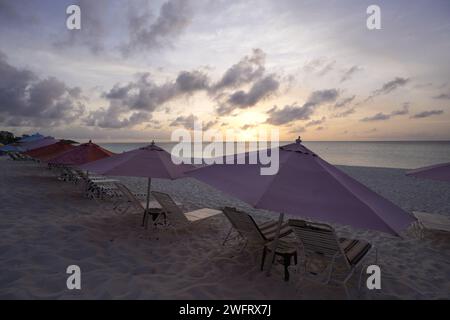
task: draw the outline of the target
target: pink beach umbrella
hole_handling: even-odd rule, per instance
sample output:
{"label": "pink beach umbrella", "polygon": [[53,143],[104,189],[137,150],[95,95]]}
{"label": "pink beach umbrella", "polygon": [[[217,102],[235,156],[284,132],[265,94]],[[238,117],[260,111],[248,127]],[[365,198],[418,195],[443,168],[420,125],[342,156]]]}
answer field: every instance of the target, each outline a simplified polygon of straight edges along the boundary
{"label": "pink beach umbrella", "polygon": [[450,163],[444,163],[442,164],[438,164],[430,166],[420,168],[412,170],[407,172],[406,175],[415,177],[419,178],[435,180],[446,181],[450,181]]}
{"label": "pink beach umbrella", "polygon": [[185,175],[193,177],[242,200],[257,208],[299,216],[313,220],[349,225],[357,228],[378,230],[394,235],[398,235],[416,219],[411,215],[322,159],[298,142],[279,148],[279,172],[274,175],[260,175],[261,164],[249,164],[249,153],[245,154],[245,164],[216,164],[191,171]]}
{"label": "pink beach umbrella", "polygon": [[182,177],[187,170],[192,170],[195,166],[185,164],[177,165],[172,162],[171,154],[156,145],[152,141],[151,145],[112,156],[111,157],[96,161],[80,166],[81,169],[104,175],[117,176],[142,177],[148,178],[147,190],[146,213],[149,208],[151,181],[152,178],[170,179],[172,180]]}

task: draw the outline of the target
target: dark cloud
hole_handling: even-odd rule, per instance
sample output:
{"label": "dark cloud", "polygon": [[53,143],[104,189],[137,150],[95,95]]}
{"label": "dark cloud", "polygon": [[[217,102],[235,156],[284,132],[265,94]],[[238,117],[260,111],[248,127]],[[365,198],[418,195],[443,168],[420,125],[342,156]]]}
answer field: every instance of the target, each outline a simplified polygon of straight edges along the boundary
{"label": "dark cloud", "polygon": [[330,89],[326,90],[322,90],[313,92],[305,103],[301,107],[295,104],[286,106],[282,109],[278,109],[276,106],[266,112],[269,116],[266,122],[273,125],[281,125],[298,120],[309,120],[314,113],[317,107],[325,103],[329,103],[335,101],[339,95],[338,90],[334,89]]}
{"label": "dark cloud", "polygon": [[433,99],[439,99],[446,100],[450,100],[450,93],[443,93],[441,94],[440,94],[436,96],[433,97]]}
{"label": "dark cloud", "polygon": [[172,40],[180,35],[187,27],[190,23],[192,18],[192,11],[190,7],[190,1],[184,0],[167,0],[161,7],[158,17],[152,23],[148,22],[153,20],[151,12],[145,7],[146,3],[139,5],[130,7],[128,18],[129,36],[129,40],[122,48],[123,54],[129,54],[138,51],[143,51],[151,49],[159,48],[170,45]]}
{"label": "dark cloud", "polygon": [[378,113],[373,116],[367,117],[360,120],[361,121],[365,122],[378,121],[382,121],[391,119],[392,117],[409,114],[409,104],[405,102],[402,109],[392,111],[390,114]]}
{"label": "dark cloud", "polygon": [[39,126],[43,125],[54,126],[74,121],[84,113],[84,104],[78,99],[81,95],[81,89],[68,87],[65,83],[53,77],[45,79],[41,79],[31,71],[18,69],[8,63],[4,54],[0,54],[0,113],[3,118],[3,123],[9,126]]}
{"label": "dark cloud", "polygon": [[353,96],[341,99],[341,100],[336,103],[334,107],[337,108],[341,108],[346,106],[352,102],[356,97],[356,95],[353,95]]}
{"label": "dark cloud", "polygon": [[185,128],[185,129],[192,130],[194,129],[194,122],[198,121],[198,117],[197,117],[192,114],[188,116],[180,116],[178,117],[170,123],[170,126],[178,127],[181,126]]}
{"label": "dark cloud", "polygon": [[349,80],[353,77],[354,74],[362,70],[363,69],[359,66],[356,65],[349,68],[349,69],[344,72],[342,76],[341,81],[342,82]]}
{"label": "dark cloud", "polygon": [[[91,112],[85,120],[86,124],[90,126],[100,126],[106,128],[120,128],[133,126],[148,121],[151,117],[151,113],[165,103],[180,97],[192,94],[201,90],[208,90],[209,77],[200,71],[184,71],[179,73],[176,79],[159,85],[152,80],[150,73],[144,73],[136,75],[136,80],[124,85],[117,84],[109,91],[104,93],[103,97],[110,101],[110,106]],[[126,116],[133,111],[138,111],[131,114],[129,118]]]}
{"label": "dark cloud", "polygon": [[256,127],[256,125],[254,124],[246,124],[242,126],[241,129],[244,130],[250,129]]}
{"label": "dark cloud", "polygon": [[266,54],[260,49],[256,48],[257,49],[253,49],[252,55],[246,56],[237,63],[232,66],[226,71],[222,77],[213,87],[213,91],[221,90],[227,88],[235,88],[243,84],[251,83],[253,81],[262,77],[265,71],[265,66],[264,68]]}
{"label": "dark cloud", "polygon": [[309,121],[309,122],[305,124],[305,128],[306,127],[314,126],[322,124],[326,121],[326,117],[322,117],[321,119]]}
{"label": "dark cloud", "polygon": [[217,111],[219,114],[224,115],[231,113],[234,110],[238,108],[243,109],[251,107],[255,105],[259,102],[267,98],[273,94],[277,91],[280,85],[279,81],[275,77],[274,75],[269,75],[259,80],[254,83],[248,92],[241,90],[233,93],[228,97],[227,101],[218,108]]}
{"label": "dark cloud", "polygon": [[355,108],[350,108],[350,109],[337,113],[332,116],[335,118],[343,118],[347,117],[347,116],[352,114],[355,113]]}
{"label": "dark cloud", "polygon": [[130,127],[137,125],[150,120],[151,118],[151,114],[144,112],[134,112],[128,116],[124,116],[124,109],[116,105],[114,105],[107,108],[100,108],[90,113],[85,120],[85,124],[89,126],[94,126],[102,128],[111,128],[116,129]]}
{"label": "dark cloud", "polygon": [[416,119],[420,118],[424,118],[429,117],[435,115],[440,115],[444,113],[444,111],[442,110],[431,110],[427,111],[424,111],[413,115],[411,118],[416,118]]}
{"label": "dark cloud", "polygon": [[390,119],[391,117],[390,115],[382,113],[378,113],[373,116],[367,117],[366,117],[360,120],[360,121],[364,122],[381,121]]}
{"label": "dark cloud", "polygon": [[388,94],[401,87],[405,86],[406,84],[410,82],[410,78],[397,77],[396,78],[390,81],[385,83],[382,87],[372,92],[372,94],[365,100],[367,101],[372,99],[377,96],[384,95]]}
{"label": "dark cloud", "polygon": [[218,120],[211,120],[213,121],[209,121],[204,124],[203,125],[203,130],[207,131],[208,130],[212,128],[213,127],[218,124]]}

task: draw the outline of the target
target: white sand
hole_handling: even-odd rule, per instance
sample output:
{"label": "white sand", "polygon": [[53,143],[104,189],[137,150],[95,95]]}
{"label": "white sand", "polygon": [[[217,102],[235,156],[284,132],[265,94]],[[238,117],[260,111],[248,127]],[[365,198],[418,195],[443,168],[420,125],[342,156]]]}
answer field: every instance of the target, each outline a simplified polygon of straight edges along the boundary
{"label": "white sand", "polygon": [[[5,299],[248,299],[345,299],[343,288],[302,282],[300,288],[293,268],[291,282],[282,281],[283,268],[276,264],[270,277],[259,271],[259,257],[246,252],[238,253],[239,243],[235,241],[224,247],[220,245],[230,225],[222,215],[203,221],[192,227],[191,231],[178,236],[162,231],[157,233],[141,228],[141,213],[116,214],[111,209],[111,203],[94,201],[83,197],[80,187],[71,183],[58,181],[51,172],[34,163],[10,161],[2,157],[0,161],[0,298]],[[379,263],[382,269],[382,291],[362,290],[360,297],[366,299],[450,299],[450,237],[443,235],[429,233],[424,241],[410,238],[403,240],[374,232],[356,232],[344,227],[337,226],[338,234],[366,239],[379,248]],[[378,168],[340,167],[345,171],[406,210],[418,210],[450,215],[450,184],[404,177],[404,170]],[[252,209],[244,204],[192,179],[185,179],[177,181],[153,180],[153,189],[170,193],[175,199],[183,202],[188,210],[206,207],[219,208],[225,205],[232,205],[248,211],[259,221],[277,217],[272,213]],[[66,286],[66,267],[73,264],[79,265],[82,272],[82,289],[69,291]],[[145,192],[145,179],[121,178],[131,189]],[[351,279],[350,287],[354,289],[358,276]]]}

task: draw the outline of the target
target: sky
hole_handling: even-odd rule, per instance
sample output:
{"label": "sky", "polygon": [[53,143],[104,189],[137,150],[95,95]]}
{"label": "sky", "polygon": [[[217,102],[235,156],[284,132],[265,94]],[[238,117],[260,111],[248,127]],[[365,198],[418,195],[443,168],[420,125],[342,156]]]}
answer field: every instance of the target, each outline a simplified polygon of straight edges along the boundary
{"label": "sky", "polygon": [[[394,1],[336,0],[180,0],[144,1],[97,0],[65,1],[0,0],[0,128],[18,134],[38,132],[60,138],[103,141],[169,141],[173,130],[180,128],[192,129],[194,121],[202,121],[204,129],[223,131],[232,130],[240,140],[255,140],[259,130],[279,129],[281,140],[290,141],[301,135],[304,140],[318,141],[401,140],[450,140],[450,0],[398,0]],[[73,3],[81,7],[81,30],[68,30],[66,8]],[[379,5],[381,12],[381,30],[368,30],[366,23],[368,6]]]}

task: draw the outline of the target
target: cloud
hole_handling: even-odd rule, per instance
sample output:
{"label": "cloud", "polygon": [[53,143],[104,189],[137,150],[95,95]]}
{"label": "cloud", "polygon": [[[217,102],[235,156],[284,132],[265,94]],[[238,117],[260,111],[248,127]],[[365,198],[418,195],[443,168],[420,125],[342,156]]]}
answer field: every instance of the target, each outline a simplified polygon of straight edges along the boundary
{"label": "cloud", "polygon": [[367,117],[359,120],[363,122],[380,121],[388,120],[395,116],[397,116],[409,114],[409,104],[405,102],[402,109],[396,110],[391,112],[390,114],[378,113],[373,116]]}
{"label": "cloud", "polygon": [[250,129],[255,127],[258,125],[252,124],[246,124],[242,126],[241,129],[244,130]]}
{"label": "cloud", "polygon": [[404,115],[409,114],[409,103],[404,103],[403,106],[403,108],[399,110],[392,111],[390,115],[393,116]]}
{"label": "cloud", "polygon": [[213,92],[227,88],[235,88],[243,84],[250,83],[257,79],[260,79],[263,75],[265,71],[265,67],[264,67],[266,55],[261,49],[255,48],[250,56],[246,56],[237,63],[232,66],[227,70],[219,81],[212,88]]}
{"label": "cloud", "polygon": [[306,102],[301,106],[296,105],[298,104],[287,105],[282,109],[278,109],[276,106],[266,112],[269,116],[266,122],[273,125],[281,125],[298,120],[309,120],[314,113],[317,107],[322,104],[332,102],[336,100],[340,93],[335,89],[329,89],[327,90],[323,90],[315,91],[311,94]]}
{"label": "cloud", "polygon": [[449,100],[450,100],[450,93],[444,93],[440,94],[436,96],[433,97],[433,99]]}
{"label": "cloud", "polygon": [[[103,97],[110,101],[110,105],[106,108],[91,112],[85,120],[86,124],[90,126],[100,126],[106,128],[117,128],[130,127],[148,121],[151,117],[151,113],[164,104],[182,96],[188,96],[196,92],[209,89],[209,79],[207,75],[199,71],[184,71],[180,72],[174,81],[169,81],[162,84],[158,84],[153,81],[149,73],[143,73],[136,75],[136,80],[124,85],[116,84],[109,91],[104,93]],[[123,119],[132,111],[137,111],[128,118]]]}
{"label": "cloud", "polygon": [[81,89],[68,87],[65,83],[54,77],[50,77],[45,79],[41,79],[31,71],[18,69],[8,63],[4,54],[0,54],[0,114],[3,118],[3,123],[9,126],[56,126],[74,121],[83,114],[85,107],[81,100]]}
{"label": "cloud", "polygon": [[347,116],[352,114],[355,113],[355,108],[350,108],[350,109],[337,113],[332,116],[335,118],[343,118],[347,117]]}
{"label": "cloud", "polygon": [[194,122],[198,121],[198,117],[197,117],[192,114],[188,116],[180,116],[178,117],[170,123],[170,126],[178,127],[181,126],[189,130],[193,130],[194,128]]}
{"label": "cloud", "polygon": [[216,125],[218,124],[218,120],[211,120],[213,121],[209,121],[204,124],[203,125],[203,130],[206,131],[210,129]]}
{"label": "cloud", "polygon": [[334,69],[336,62],[335,60],[329,62],[326,58],[322,57],[320,58],[314,59],[307,62],[303,67],[303,71],[307,72],[308,73],[315,73],[320,76],[324,76],[325,75]]}
{"label": "cloud", "polygon": [[152,20],[152,13],[145,7],[146,3],[138,6],[130,6],[128,18],[129,38],[128,42],[122,46],[122,52],[126,55],[138,51],[144,51],[171,45],[171,41],[179,36],[188,26],[192,19],[192,11],[190,5],[190,1],[184,0],[167,0],[161,7],[158,17],[151,24],[147,23]]}
{"label": "cloud", "polygon": [[337,108],[341,108],[351,103],[356,97],[356,95],[353,95],[353,96],[341,99],[341,100],[336,103],[334,107]]}
{"label": "cloud", "polygon": [[230,113],[237,108],[243,109],[251,107],[255,105],[259,102],[267,98],[273,94],[277,91],[280,85],[279,81],[275,79],[275,75],[269,75],[257,81],[251,87],[248,92],[241,90],[235,92],[230,95],[225,103],[221,104],[217,110],[220,115],[225,115]]}
{"label": "cloud", "polygon": [[372,99],[377,96],[384,95],[388,94],[399,88],[404,86],[411,81],[410,80],[409,78],[397,77],[396,78],[392,80],[385,83],[382,87],[378,89],[373,91],[371,95],[365,100],[366,102]]}
{"label": "cloud", "polygon": [[341,79],[341,83],[351,79],[355,73],[356,73],[362,70],[362,67],[355,65],[354,65],[344,72]]}
{"label": "cloud", "polygon": [[430,110],[428,111],[424,111],[413,115],[411,118],[417,118],[415,119],[430,117],[430,116],[443,114],[445,112],[442,110]]}
{"label": "cloud", "polygon": [[313,120],[307,123],[306,123],[305,127],[315,126],[318,125],[322,124],[326,121],[326,117],[322,117],[322,118],[317,120]]}
{"label": "cloud", "polygon": [[96,126],[102,128],[108,128],[117,129],[135,126],[136,125],[151,120],[151,114],[144,112],[134,112],[127,117],[123,115],[124,111],[119,105],[114,105],[107,108],[101,108],[90,113],[85,119],[85,124],[89,126]]}
{"label": "cloud", "polygon": [[378,113],[373,116],[367,117],[366,117],[360,120],[360,121],[364,122],[381,121],[390,119],[391,117],[390,115],[382,113]]}
{"label": "cloud", "polygon": [[292,133],[296,134],[305,132],[306,130],[306,128],[302,126],[298,126],[293,128],[287,133]]}

